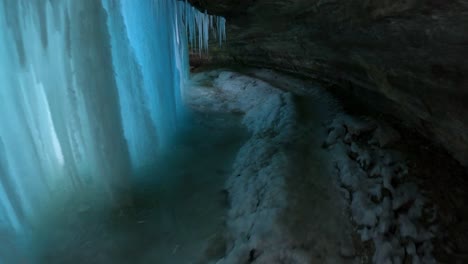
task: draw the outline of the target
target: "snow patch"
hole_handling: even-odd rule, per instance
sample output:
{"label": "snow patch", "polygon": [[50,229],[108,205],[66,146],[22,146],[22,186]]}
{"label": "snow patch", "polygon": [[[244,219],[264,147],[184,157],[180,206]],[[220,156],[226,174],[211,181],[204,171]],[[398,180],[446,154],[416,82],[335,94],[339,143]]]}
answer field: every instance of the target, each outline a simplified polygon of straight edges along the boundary
{"label": "snow patch", "polygon": [[[436,261],[432,255],[433,246],[431,240],[434,236],[435,225],[423,223],[423,210],[429,206],[419,190],[416,184],[407,181],[408,168],[401,154],[391,149],[382,149],[400,140],[400,134],[388,124],[371,120],[360,119],[343,114],[339,114],[328,125],[328,136],[324,144],[334,156],[340,185],[346,190],[345,194],[350,204],[351,215],[357,227],[363,241],[372,240],[375,247],[372,263],[405,263],[410,260],[414,263],[435,263]],[[367,142],[365,138],[371,138]]]}
{"label": "snow patch", "polygon": [[[218,261],[217,264],[260,263],[258,264],[285,263],[305,264],[312,263],[355,263],[355,250],[350,235],[345,234],[351,227],[348,220],[343,220],[340,209],[331,210],[338,215],[326,212],[322,209],[310,208],[314,215],[306,219],[294,211],[303,198],[301,192],[327,192],[321,188],[290,191],[291,178],[295,181],[310,181],[307,176],[297,174],[307,173],[297,168],[299,162],[296,157],[302,158],[304,142],[310,142],[310,128],[306,128],[299,121],[297,105],[293,95],[276,88],[264,81],[229,71],[219,70],[196,74],[193,87],[186,92],[186,102],[199,111],[212,112],[230,112],[242,115],[242,121],[251,134],[251,138],[241,148],[233,165],[234,171],[228,179],[225,188],[229,193],[230,205],[226,222],[228,231],[226,256]],[[254,72],[266,77],[271,78],[273,73],[261,71]],[[316,217],[320,217],[316,224],[304,223]],[[299,237],[290,230],[301,228]],[[327,217],[332,219],[340,224],[330,223]],[[318,143],[317,149],[326,154]],[[332,195],[320,193],[317,197]],[[316,129],[322,131],[321,127],[313,124]],[[323,175],[329,187],[327,175]],[[316,175],[314,181],[323,176]],[[332,166],[327,163],[319,166]],[[308,209],[300,207],[301,212]]]}

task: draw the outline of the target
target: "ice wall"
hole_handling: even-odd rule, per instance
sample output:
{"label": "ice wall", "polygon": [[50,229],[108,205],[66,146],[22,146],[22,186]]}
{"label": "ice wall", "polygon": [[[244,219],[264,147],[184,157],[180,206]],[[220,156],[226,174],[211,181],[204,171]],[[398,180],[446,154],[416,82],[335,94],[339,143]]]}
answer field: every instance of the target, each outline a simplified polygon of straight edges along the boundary
{"label": "ice wall", "polygon": [[[30,220],[48,204],[48,199],[57,194],[84,189],[94,188],[110,199],[115,201],[119,189],[124,188],[130,173],[130,164],[120,119],[118,97],[112,68],[104,10],[97,1],[31,1],[3,0],[0,9],[0,83],[0,182],[2,187],[0,221],[17,229]],[[82,19],[83,11],[93,14]]]}
{"label": "ice wall", "polygon": [[151,164],[159,148],[168,145],[184,112],[181,98],[183,83],[188,77],[188,39],[197,40],[199,49],[208,50],[208,28],[222,41],[224,37],[224,20],[198,12],[186,3],[173,0],[104,0],[100,1],[90,0],[0,0],[0,230],[11,229],[20,232],[32,223],[35,216],[48,205],[49,201],[70,193],[94,192],[112,202],[120,202],[131,178],[139,168]]}
{"label": "ice wall", "polygon": [[119,1],[111,0],[102,0],[108,15],[108,23],[111,41],[114,68],[120,96],[120,101],[123,125],[134,167],[141,169],[151,165],[156,155],[154,146],[165,147],[171,147],[171,139],[184,116],[184,108],[182,102],[183,87],[188,78],[189,69],[188,58],[188,48],[187,38],[192,43],[192,47],[200,51],[208,51],[208,42],[210,34],[222,42],[225,37],[225,22],[224,18],[212,16],[199,11],[186,2],[171,0],[147,0],[141,1],[123,0]]}

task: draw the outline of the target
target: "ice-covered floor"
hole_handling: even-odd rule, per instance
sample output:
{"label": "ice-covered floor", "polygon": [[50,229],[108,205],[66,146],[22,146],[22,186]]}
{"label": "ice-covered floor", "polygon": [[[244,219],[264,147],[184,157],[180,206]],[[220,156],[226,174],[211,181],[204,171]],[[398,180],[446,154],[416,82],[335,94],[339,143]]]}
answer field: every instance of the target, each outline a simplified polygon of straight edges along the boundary
{"label": "ice-covered floor", "polygon": [[[265,70],[252,70],[242,74],[226,70],[215,70],[193,74],[191,87],[186,90],[185,101],[194,111],[173,148],[159,157],[160,162],[154,166],[157,170],[135,182],[132,191],[133,205],[116,209],[102,207],[93,199],[76,199],[67,201],[67,206],[56,206],[38,228],[41,232],[36,234],[34,252],[39,258],[38,263],[95,263],[242,264],[246,263],[265,264],[287,263],[296,264],[325,263],[433,263],[433,239],[439,235],[435,208],[408,173],[407,159],[395,147],[401,135],[387,124],[377,120],[345,114],[338,103],[319,87],[304,89],[305,82]],[[302,97],[280,89],[286,87]]]}
{"label": "ice-covered floor", "polygon": [[[226,187],[230,200],[226,221],[227,254],[217,264],[262,263],[435,263],[433,240],[440,235],[438,226],[436,208],[412,176],[418,172],[408,170],[408,158],[395,147],[401,139],[400,133],[383,120],[346,114],[338,102],[322,88],[306,82],[267,70],[253,70],[241,74],[234,72],[218,70],[196,74],[194,78],[198,83],[188,96],[193,107],[201,111],[216,112],[225,111],[244,114],[242,121],[252,135],[240,150],[234,163],[234,172],[227,178]],[[286,91],[294,91],[296,96]]]}
{"label": "ice-covered floor", "polygon": [[201,114],[194,114],[189,122],[180,134],[176,143],[172,149],[160,157],[160,163],[156,165],[157,171],[144,177],[134,184],[132,191],[133,205],[125,208],[113,209],[100,207],[96,202],[81,198],[77,205],[64,208],[53,208],[53,212],[39,228],[41,234],[36,234],[35,248],[38,261],[29,263],[98,263],[102,264],[113,263],[159,263],[163,264],[188,263],[206,263],[206,259],[222,257],[224,251],[223,244],[219,242],[224,234],[224,228],[226,205],[226,194],[223,190],[226,177],[230,172],[232,161],[245,136],[245,130],[240,127],[237,117],[231,115]]}
{"label": "ice-covered floor", "polygon": [[201,263],[235,264],[244,263],[357,263],[358,247],[353,239],[353,227],[347,215],[346,204],[334,182],[332,162],[328,152],[321,146],[326,134],[322,124],[334,110],[331,102],[318,103],[317,98],[309,97],[300,99],[257,78],[226,71],[212,71],[193,76],[193,86],[187,90],[186,101],[195,112],[172,149],[159,157],[160,163],[155,165],[157,172],[135,182],[132,191],[133,205],[123,208],[100,207],[93,199],[74,198],[64,206],[58,205],[37,229],[34,251],[40,263],[157,263],[168,264]]}
{"label": "ice-covered floor", "polygon": [[353,228],[347,216],[346,205],[334,183],[332,162],[328,152],[321,147],[326,133],[321,124],[335,112],[333,103],[325,98],[313,97],[298,98],[287,92],[282,91],[259,78],[263,72],[269,77],[274,77],[269,73],[255,70],[256,78],[229,71],[213,71],[193,76],[199,84],[189,94],[190,102],[201,111],[227,111],[244,114],[243,123],[251,133],[251,137],[241,149],[234,164],[234,171],[227,180],[226,189],[229,193],[230,203],[227,219],[227,245],[226,256],[216,263],[230,264],[245,263],[358,263],[357,254],[353,239]]}

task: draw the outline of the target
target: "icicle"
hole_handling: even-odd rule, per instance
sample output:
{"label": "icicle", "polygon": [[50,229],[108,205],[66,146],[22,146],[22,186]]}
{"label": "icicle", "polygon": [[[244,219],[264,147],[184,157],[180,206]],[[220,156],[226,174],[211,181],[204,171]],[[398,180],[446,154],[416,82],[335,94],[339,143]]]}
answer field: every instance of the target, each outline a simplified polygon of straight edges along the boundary
{"label": "icicle", "polygon": [[179,1],[178,4],[182,11],[182,16],[179,20],[183,27],[185,27],[188,35],[189,43],[191,50],[200,54],[205,53],[209,51],[209,40],[210,34],[214,39],[218,40],[220,47],[226,39],[225,24],[225,19],[222,17],[209,15],[207,11],[201,12],[192,6],[186,1],[185,2]]}

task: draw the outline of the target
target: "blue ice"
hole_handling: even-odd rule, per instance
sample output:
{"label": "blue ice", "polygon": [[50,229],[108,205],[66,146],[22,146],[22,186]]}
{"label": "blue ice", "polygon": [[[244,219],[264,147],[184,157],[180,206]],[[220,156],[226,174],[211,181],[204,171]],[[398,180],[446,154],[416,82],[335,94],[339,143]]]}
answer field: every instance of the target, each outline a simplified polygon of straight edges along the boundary
{"label": "blue ice", "polygon": [[185,2],[173,0],[119,0],[86,1],[64,0],[58,1],[2,0],[0,9],[0,235],[6,230],[22,233],[31,226],[50,201],[71,193],[84,191],[98,193],[112,203],[119,202],[119,195],[139,169],[151,166],[158,151],[170,146],[172,138],[184,116],[183,91],[189,75],[188,55],[190,46],[196,52],[208,52],[209,35],[221,43],[226,39],[224,18],[212,16],[195,9]]}

